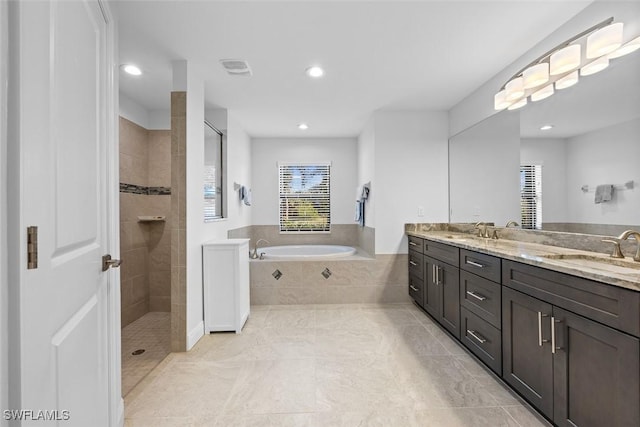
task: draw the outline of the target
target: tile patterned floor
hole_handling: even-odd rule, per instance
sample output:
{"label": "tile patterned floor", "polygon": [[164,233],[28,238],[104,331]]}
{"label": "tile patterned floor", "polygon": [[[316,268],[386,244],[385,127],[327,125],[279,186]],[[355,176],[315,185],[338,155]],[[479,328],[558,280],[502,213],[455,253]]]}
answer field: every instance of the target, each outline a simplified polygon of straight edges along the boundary
{"label": "tile patterned floor", "polygon": [[534,427],[547,426],[415,306],[407,304],[392,305],[348,305],[254,306],[249,320],[242,334],[220,333],[204,336],[190,353],[172,353],[125,398],[126,426],[222,426],[227,427],[354,426],[492,426]]}
{"label": "tile patterned floor", "polygon": [[[121,331],[122,341],[122,392],[124,397],[170,353],[170,312],[150,312],[128,325]],[[145,353],[138,355],[131,355],[137,349],[144,349]]]}

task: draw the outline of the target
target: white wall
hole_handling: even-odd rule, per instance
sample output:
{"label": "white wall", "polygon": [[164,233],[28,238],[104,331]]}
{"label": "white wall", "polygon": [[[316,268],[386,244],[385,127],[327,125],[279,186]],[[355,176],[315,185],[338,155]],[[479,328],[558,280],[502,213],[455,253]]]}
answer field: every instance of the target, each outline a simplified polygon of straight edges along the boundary
{"label": "white wall", "polygon": [[[407,253],[407,244],[404,229],[404,223],[429,222],[448,222],[448,121],[446,112],[412,111],[379,111],[374,114],[375,164],[375,185],[371,191],[375,198],[376,254]],[[424,208],[424,216],[417,215],[419,207]]]}
{"label": "white wall", "polygon": [[556,46],[560,43],[609,17],[613,16],[615,20],[625,22],[625,34],[629,37],[640,33],[640,1],[596,1],[591,4],[573,18],[527,52],[523,51],[523,55],[452,108],[449,112],[450,127],[449,134],[454,135],[496,113],[493,106],[494,96],[503,84],[517,71],[538,57]]}
{"label": "white wall", "polygon": [[[120,92],[119,97],[119,115],[124,118],[146,129],[150,129],[150,121],[149,112],[143,107],[132,99]],[[170,129],[170,122],[168,127],[164,129]]]}
{"label": "white wall", "polygon": [[[357,182],[358,188],[369,182],[371,190],[365,205],[365,226],[375,228],[375,202],[376,198],[375,183],[375,128],[374,119],[372,116],[367,122],[362,132],[358,138],[357,145],[357,167],[358,173]],[[356,195],[359,199],[360,194],[356,193]]]}
{"label": "white wall", "polygon": [[[6,165],[7,153],[7,135],[6,131],[7,119],[7,104],[6,91],[8,84],[7,75],[8,53],[8,35],[7,2],[3,0],[0,4],[0,411],[9,407],[8,402],[8,336],[9,332],[8,325],[8,297],[7,293],[8,283],[8,278],[6,269],[7,263],[6,255],[8,250],[6,237],[7,227],[6,217],[7,197],[6,193],[7,177]],[[3,417],[0,421],[0,426],[5,426],[9,423]]]}
{"label": "white wall", "polygon": [[[230,230],[251,225],[251,214],[254,206],[247,206],[239,200],[238,193],[234,188],[234,183],[251,187],[252,180],[251,159],[251,141],[249,137],[234,117],[233,112],[229,112],[227,122],[223,127],[227,130],[225,135],[226,141],[226,181],[225,185],[226,195],[226,210],[224,219],[204,224],[202,229],[203,241],[217,239],[226,239]],[[207,120],[211,119],[207,114]]]}
{"label": "white wall", "polygon": [[520,164],[525,165],[542,165],[542,223],[557,222],[569,222],[568,216],[567,191],[567,174],[572,172],[567,171],[566,140],[559,138],[522,138],[520,146]]}
{"label": "white wall", "polygon": [[[568,139],[567,144],[567,194],[569,222],[580,222],[602,224],[620,224],[637,226],[640,222],[640,168],[637,163],[640,158],[640,144],[638,140],[640,133],[640,119],[634,120]],[[612,184],[619,186],[630,180],[634,181],[635,186],[634,190],[616,191],[611,202],[595,204],[593,189],[600,184]],[[580,190],[583,185],[587,185],[593,190],[586,193]]]}
{"label": "white wall", "polygon": [[251,153],[252,175],[254,179],[252,190],[253,201],[252,206],[252,224],[257,225],[278,225],[279,219],[278,162],[331,162],[331,223],[336,224],[354,224],[354,208],[358,184],[357,179],[357,139],[353,138],[256,138],[251,141]]}
{"label": "white wall", "polygon": [[202,264],[201,246],[204,242],[216,239],[226,239],[229,230],[250,225],[251,207],[246,206],[239,201],[233,186],[234,181],[251,187],[250,138],[237,122],[232,112],[228,112],[228,121],[225,125],[213,117],[206,116],[216,125],[220,125],[220,129],[226,129],[226,182],[225,186],[227,199],[225,219],[204,224],[203,209],[204,139],[203,123],[205,116],[204,109],[203,86],[198,84],[189,87],[187,98],[187,266],[187,331],[189,348],[191,348],[203,334],[202,325],[203,318],[202,305],[203,301]]}
{"label": "white wall", "polygon": [[[148,127],[144,127],[149,130],[171,130],[171,110],[149,110],[148,113]],[[170,93],[166,95],[170,98]]]}

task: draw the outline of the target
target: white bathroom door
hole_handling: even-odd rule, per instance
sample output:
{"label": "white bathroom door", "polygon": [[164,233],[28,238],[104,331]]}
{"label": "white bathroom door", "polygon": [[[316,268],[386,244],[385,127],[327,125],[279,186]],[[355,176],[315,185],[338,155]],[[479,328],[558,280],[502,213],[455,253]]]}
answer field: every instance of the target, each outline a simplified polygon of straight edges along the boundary
{"label": "white bathroom door", "polygon": [[[118,420],[110,420],[110,387],[118,383],[109,380],[114,377],[112,346],[117,330],[108,324],[114,309],[108,297],[118,277],[110,271],[102,272],[102,257],[110,247],[109,189],[113,141],[113,76],[111,26],[106,10],[97,0],[12,2],[12,34],[18,35],[18,101],[10,106],[19,111],[15,118],[19,132],[19,185],[20,202],[19,215],[21,237],[19,304],[20,338],[20,390],[10,390],[19,393],[19,409],[30,411],[21,415],[28,425],[103,426],[115,425]],[[37,227],[37,265],[28,265],[27,230],[29,226]],[[42,420],[58,420],[58,423],[42,423]]]}

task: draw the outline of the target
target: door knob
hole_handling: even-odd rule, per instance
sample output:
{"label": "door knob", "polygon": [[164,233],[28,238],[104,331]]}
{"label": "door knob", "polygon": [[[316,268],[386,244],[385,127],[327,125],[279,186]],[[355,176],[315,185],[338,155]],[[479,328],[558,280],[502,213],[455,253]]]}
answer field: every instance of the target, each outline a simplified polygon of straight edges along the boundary
{"label": "door knob", "polygon": [[110,267],[117,268],[121,266],[122,260],[116,259],[112,259],[111,255],[107,254],[102,257],[102,272],[107,271]]}

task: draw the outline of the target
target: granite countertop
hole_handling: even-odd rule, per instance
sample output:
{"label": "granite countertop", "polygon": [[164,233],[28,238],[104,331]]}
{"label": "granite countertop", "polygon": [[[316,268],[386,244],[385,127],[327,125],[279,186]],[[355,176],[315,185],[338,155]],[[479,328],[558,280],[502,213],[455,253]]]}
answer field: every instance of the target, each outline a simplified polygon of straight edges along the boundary
{"label": "granite countertop", "polygon": [[478,237],[472,234],[447,231],[406,231],[409,235],[447,244],[461,248],[484,253],[502,258],[540,267],[640,292],[640,262],[635,262],[630,256],[623,259],[615,259],[601,253],[519,241],[502,239],[495,240]]}

